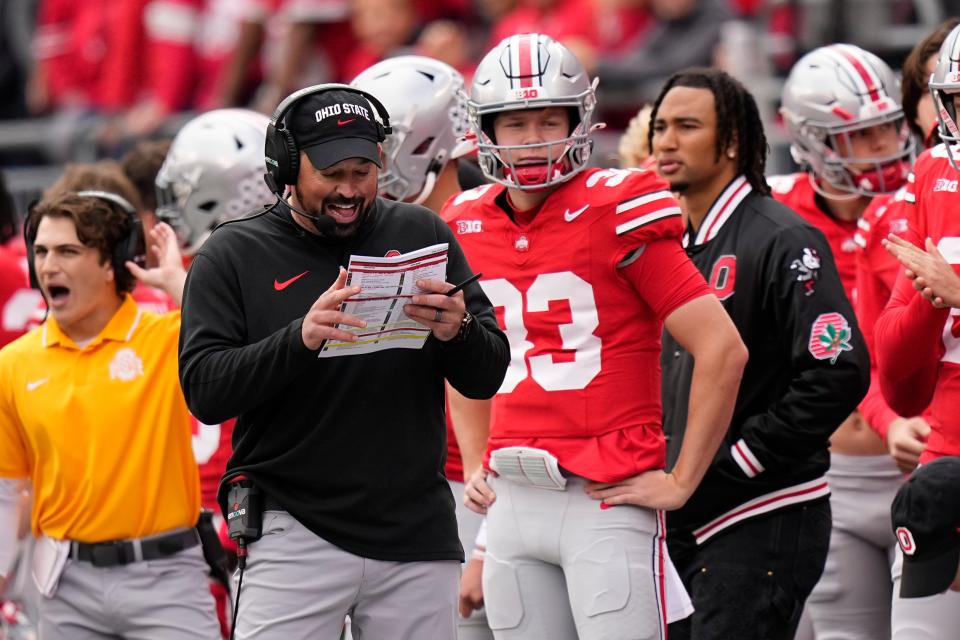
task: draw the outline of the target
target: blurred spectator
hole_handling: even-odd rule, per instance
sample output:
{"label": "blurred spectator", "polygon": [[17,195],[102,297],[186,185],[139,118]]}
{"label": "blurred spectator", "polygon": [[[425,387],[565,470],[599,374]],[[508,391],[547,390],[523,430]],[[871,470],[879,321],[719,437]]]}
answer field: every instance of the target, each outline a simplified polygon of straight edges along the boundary
{"label": "blurred spectator", "polygon": [[349,24],[350,0],[245,0],[235,9],[241,16],[236,48],[223,70],[216,97],[202,105],[207,108],[247,105],[252,87],[261,76],[263,80],[253,100],[254,109],[270,114],[283,97],[295,90],[312,84],[340,80],[350,77],[344,68],[348,58],[346,53],[354,50],[356,39]]}
{"label": "blurred spectator", "polygon": [[28,96],[29,107],[36,113],[67,107],[114,112],[132,106],[142,86],[145,75],[143,60],[145,49],[144,8],[148,0],[125,0],[121,2],[106,0],[41,0],[35,42],[36,64]]}
{"label": "blurred spectator", "polygon": [[[153,213],[157,207],[155,180],[171,145],[172,140],[162,140],[160,141],[144,141],[139,143],[121,159],[120,164],[122,171],[138,191],[144,210]],[[145,227],[144,234],[149,234],[150,229]]]}
{"label": "blurred spectator", "polygon": [[93,163],[79,163],[67,165],[63,175],[50,186],[44,194],[45,198],[51,197],[52,193],[61,192],[88,190],[96,190],[105,191],[119,195],[130,203],[137,210],[143,210],[143,205],[136,188],[123,171],[120,164],[112,160],[103,160]]}
{"label": "blurred spectator", "polygon": [[0,346],[8,343],[25,333],[27,321],[36,305],[36,297],[24,292],[29,290],[28,278],[20,255],[14,250],[6,246],[11,239],[19,236],[13,202],[2,174],[0,174]]}
{"label": "blurred spectator", "polygon": [[29,39],[32,24],[31,5],[26,2],[13,2],[9,0],[0,0],[0,93],[4,98],[0,105],[0,120],[25,117],[26,113],[26,98],[24,90],[27,71],[31,62]]}
{"label": "blurred spectator", "polygon": [[909,128],[923,147],[930,147],[939,142],[937,131],[937,115],[928,86],[929,79],[936,65],[940,45],[952,29],[960,23],[960,18],[952,17],[945,21],[918,44],[909,54],[903,64],[901,80],[901,88],[904,114]]}
{"label": "blurred spectator", "polygon": [[648,32],[640,35],[638,47],[630,54],[617,58],[603,58],[598,61],[594,73],[601,81],[602,88],[627,92],[638,101],[652,99],[665,79],[676,71],[691,66],[708,65],[712,62],[714,50],[719,40],[721,24],[731,16],[725,0],[650,0],[649,7],[656,21]]}
{"label": "blurred spectator", "polygon": [[[171,144],[170,139],[160,141],[143,141],[139,143],[123,157],[120,163],[121,170],[137,191],[142,205],[138,212],[144,232],[145,237],[149,238],[152,230],[157,222],[157,199],[155,181],[157,175],[163,163]],[[156,266],[156,256],[148,252],[146,259],[148,267]]]}
{"label": "blurred spectator", "polygon": [[347,77],[352,78],[370,66],[385,58],[398,55],[412,53],[418,30],[418,17],[412,0],[352,0],[352,12],[351,23],[359,44],[350,54],[345,69]]}
{"label": "blurred spectator", "polygon": [[648,104],[643,106],[637,114],[631,119],[627,128],[619,140],[618,148],[619,164],[621,168],[644,167],[649,167],[651,157],[648,136],[652,106]]}

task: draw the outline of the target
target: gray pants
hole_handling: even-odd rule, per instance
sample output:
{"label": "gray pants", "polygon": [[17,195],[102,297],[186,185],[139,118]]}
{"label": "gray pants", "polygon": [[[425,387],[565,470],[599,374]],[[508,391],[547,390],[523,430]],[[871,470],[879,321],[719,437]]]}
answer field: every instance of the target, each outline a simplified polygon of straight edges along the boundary
{"label": "gray pants", "polygon": [[[476,537],[484,517],[467,508],[463,502],[463,498],[465,487],[464,483],[448,480],[452,492],[456,503],[456,514],[459,537],[468,562],[475,543]],[[493,634],[488,625],[485,609],[480,609],[472,612],[471,617],[464,619],[457,615],[457,640],[493,640]]]}
{"label": "gray pants", "polygon": [[487,513],[488,545],[483,574],[483,586],[489,623],[497,640],[549,639],[564,640],[614,638],[618,640],[658,640],[666,634],[665,563],[669,562],[659,513],[638,507],[618,506],[604,510],[584,492],[585,479],[569,477],[565,492],[541,489],[490,476],[488,481],[498,497]]}
{"label": "gray pants", "polygon": [[457,581],[460,574],[460,562],[454,561],[395,562],[366,559],[344,551],[314,534],[285,511],[268,511],[264,514],[263,537],[249,546],[249,560],[243,576],[236,632],[236,639],[281,638],[285,640],[338,640],[347,613],[351,616],[353,639],[358,640],[456,640]]}
{"label": "gray pants", "polygon": [[905,479],[889,456],[854,456],[831,454],[831,467],[827,475],[831,488],[831,506],[833,521],[829,551],[823,575],[807,600],[806,611],[812,621],[817,640],[874,640],[890,637],[891,601],[892,588],[890,569],[897,544],[891,528],[890,509],[892,500]]}
{"label": "gray pants", "polygon": [[208,569],[199,546],[161,559],[137,562],[122,566],[102,568],[89,563],[68,560],[53,598],[41,598],[40,607],[39,634],[43,640],[93,640],[121,638],[128,640],[214,640],[220,638],[220,631],[209,586]]}

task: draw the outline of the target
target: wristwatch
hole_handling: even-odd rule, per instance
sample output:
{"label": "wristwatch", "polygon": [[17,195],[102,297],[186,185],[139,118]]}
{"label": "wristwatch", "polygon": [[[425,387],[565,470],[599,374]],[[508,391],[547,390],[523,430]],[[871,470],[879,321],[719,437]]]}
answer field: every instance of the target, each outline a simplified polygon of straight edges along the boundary
{"label": "wristwatch", "polygon": [[467,340],[472,330],[474,319],[473,315],[468,311],[466,311],[461,322],[459,330],[453,341],[456,342],[463,342]]}

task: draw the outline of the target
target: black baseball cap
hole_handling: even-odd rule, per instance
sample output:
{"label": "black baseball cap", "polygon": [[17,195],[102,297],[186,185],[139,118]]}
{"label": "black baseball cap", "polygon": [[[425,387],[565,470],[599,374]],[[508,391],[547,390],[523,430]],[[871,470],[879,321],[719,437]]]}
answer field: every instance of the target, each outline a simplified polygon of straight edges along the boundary
{"label": "black baseball cap", "polygon": [[960,557],[960,457],[943,457],[920,466],[897,493],[891,508],[892,525],[903,554],[903,567],[900,591],[900,598],[914,598],[932,596],[943,592],[950,587],[957,573]]}
{"label": "black baseball cap", "polygon": [[294,107],[285,119],[285,126],[291,132],[299,149],[306,153],[314,167],[323,170],[347,158],[364,158],[382,167],[378,145],[384,138],[382,126],[376,121],[374,109],[369,101],[358,93],[342,90],[330,90],[303,98]]}

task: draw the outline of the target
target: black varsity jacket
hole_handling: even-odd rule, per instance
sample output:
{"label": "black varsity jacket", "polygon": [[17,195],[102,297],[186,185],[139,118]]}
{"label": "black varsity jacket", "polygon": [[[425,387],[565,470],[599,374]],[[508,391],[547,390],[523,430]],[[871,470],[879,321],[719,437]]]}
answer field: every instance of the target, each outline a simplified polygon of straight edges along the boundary
{"label": "black varsity jacket", "polygon": [[[842,287],[828,244],[821,233],[775,199],[755,192],[741,175],[718,197],[698,230],[688,229],[684,239],[686,250],[730,315],[750,353],[727,436],[699,487],[684,507],[667,515],[669,536],[700,544],[742,520],[785,507],[827,497],[830,490],[824,475],[830,465],[829,437],[857,406],[869,387],[869,357],[852,309]],[[694,359],[666,333],[662,353],[664,428],[668,438],[668,467],[677,460],[685,423]]]}

